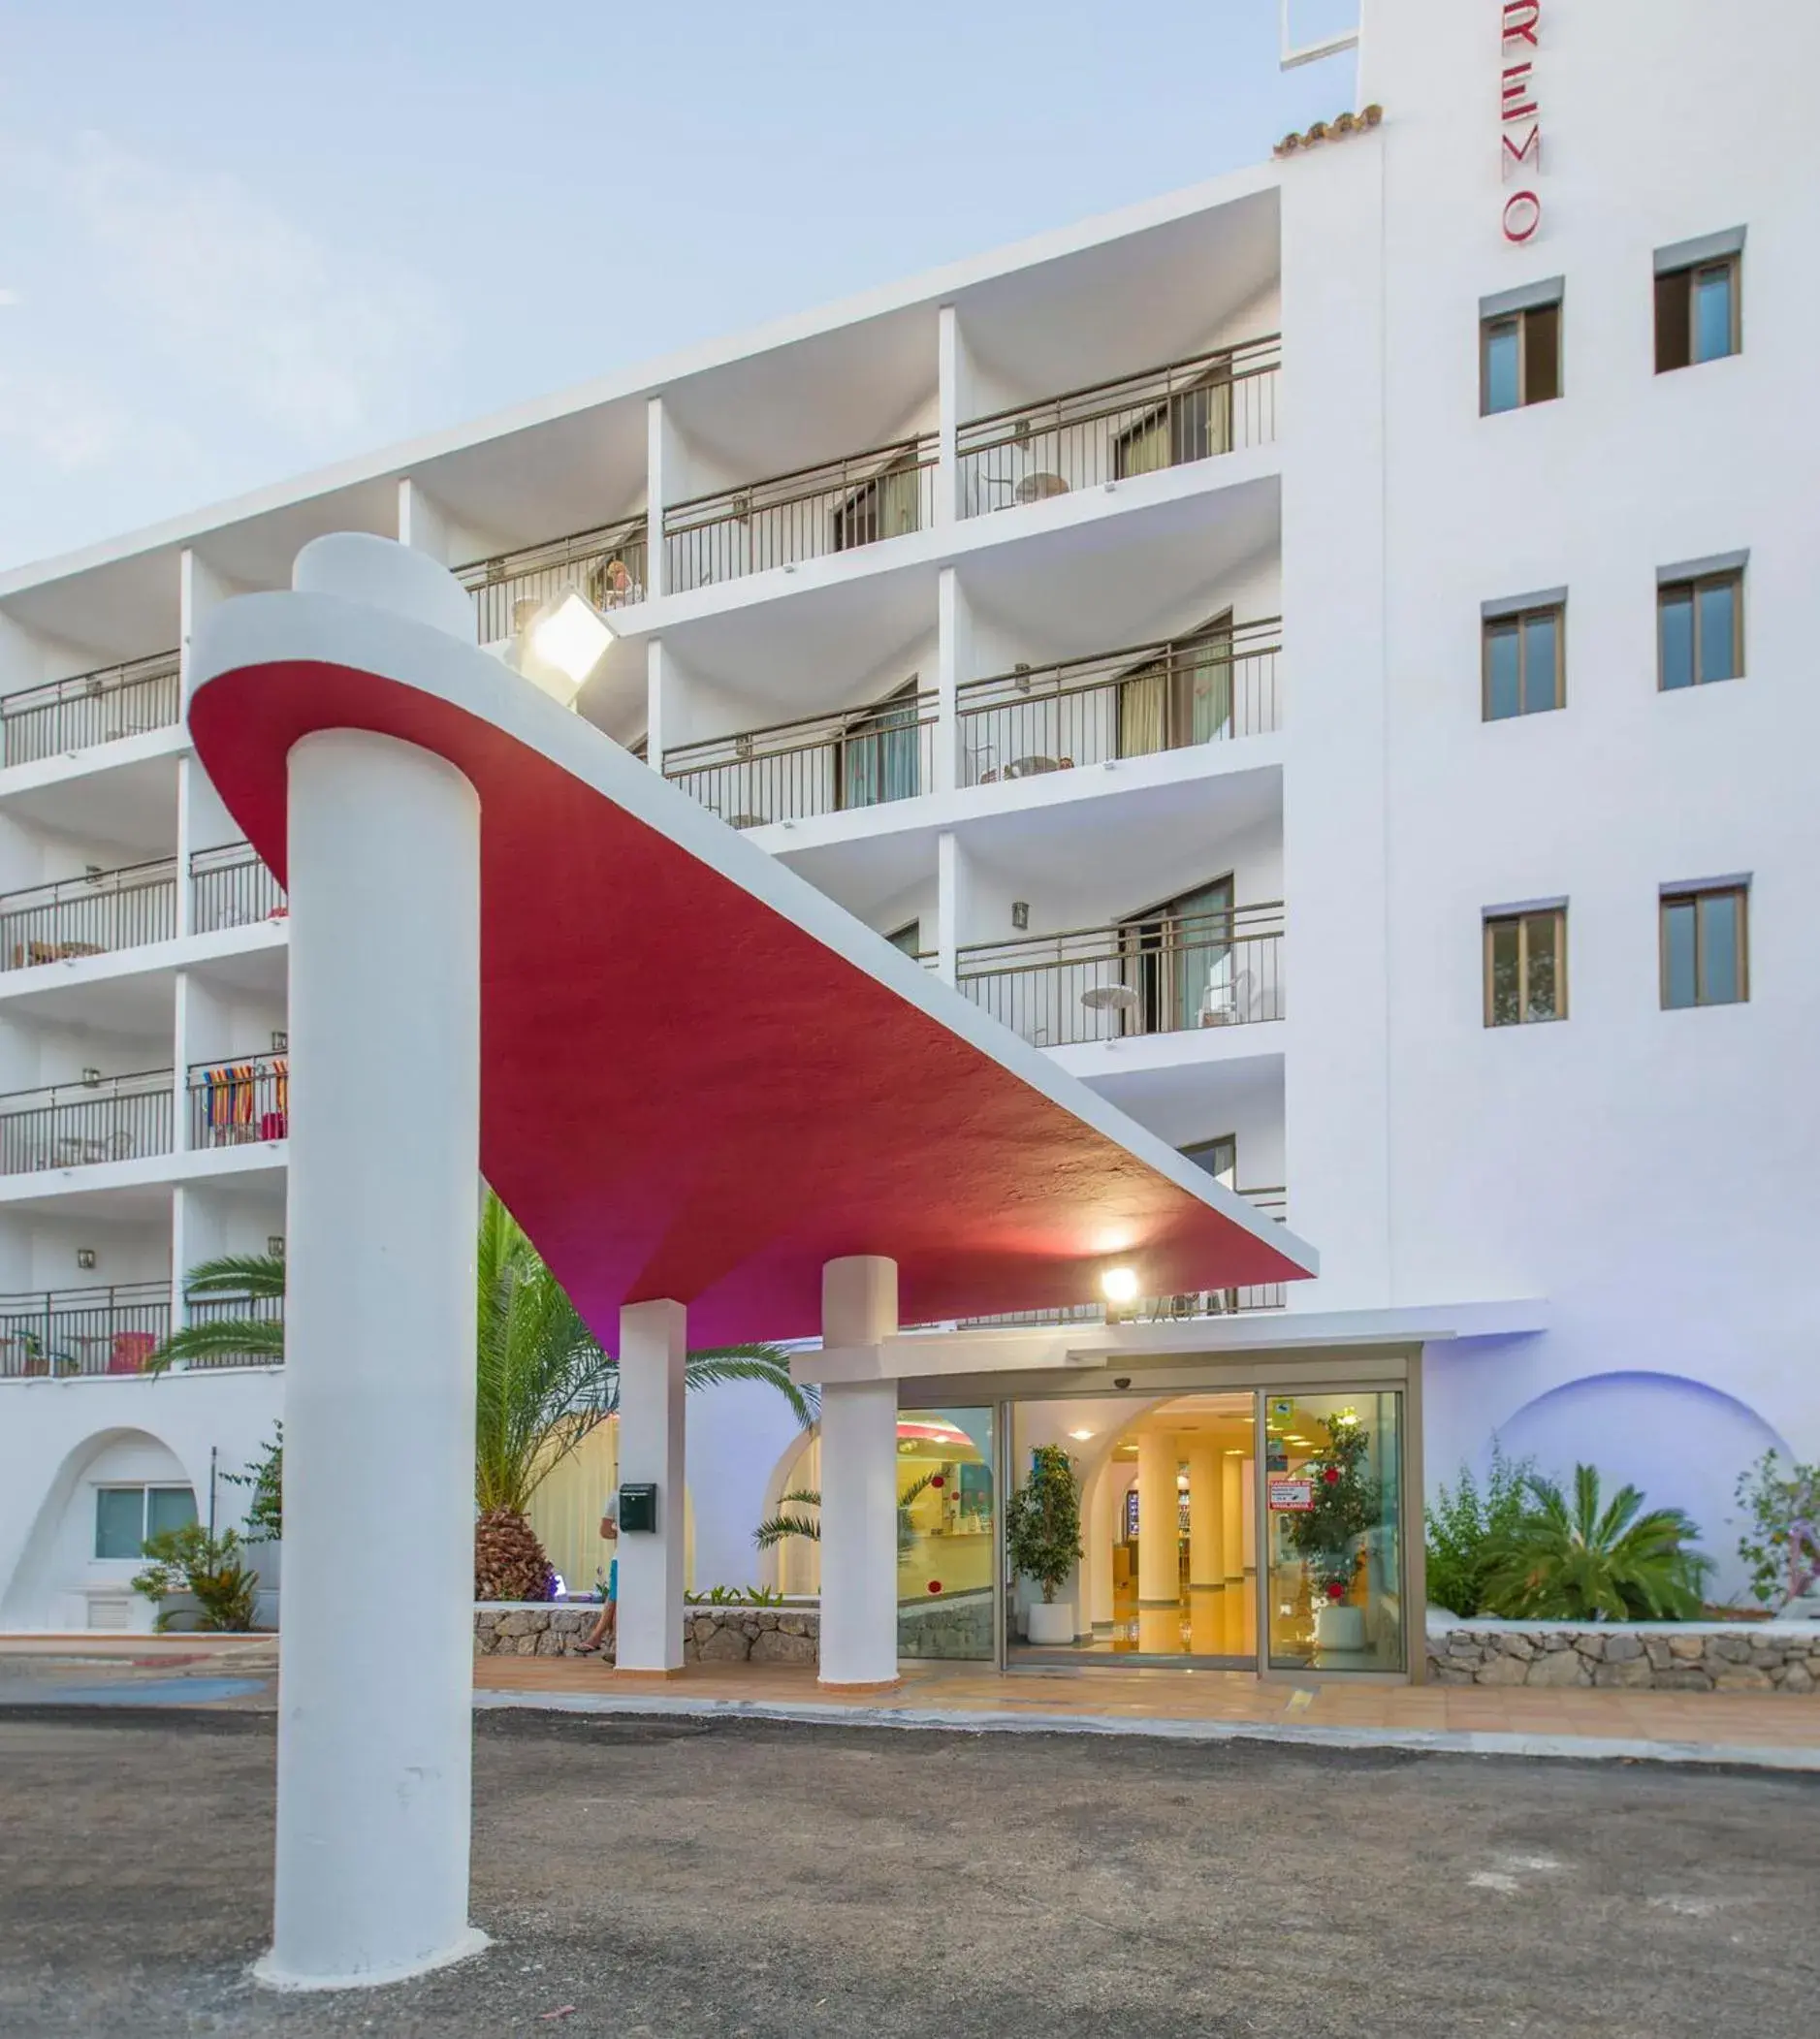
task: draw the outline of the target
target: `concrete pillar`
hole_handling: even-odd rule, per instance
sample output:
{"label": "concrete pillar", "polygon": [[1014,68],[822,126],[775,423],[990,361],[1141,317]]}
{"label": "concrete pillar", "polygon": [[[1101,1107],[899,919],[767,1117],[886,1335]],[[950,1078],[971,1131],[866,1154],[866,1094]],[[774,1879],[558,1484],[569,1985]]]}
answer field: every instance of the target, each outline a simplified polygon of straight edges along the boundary
{"label": "concrete pillar", "polygon": [[1220,1453],[1212,1444],[1196,1441],[1188,1454],[1190,1484],[1190,1582],[1192,1588],[1212,1588],[1224,1582],[1224,1500]]}
{"label": "concrete pillar", "polygon": [[1225,1577],[1229,1581],[1242,1579],[1244,1575],[1244,1461],[1238,1457],[1223,1455],[1223,1557]]}
{"label": "concrete pillar", "polygon": [[942,567],[939,577],[937,687],[938,717],[935,738],[933,790],[947,793],[966,781],[958,711],[958,688],[973,677],[972,616],[967,592],[954,566]]}
{"label": "concrete pillar", "polygon": [[970,862],[966,848],[952,830],[938,835],[938,900],[937,926],[938,976],[950,985],[956,982],[959,949],[973,938],[973,908]]}
{"label": "concrete pillar", "polygon": [[648,520],[646,588],[648,598],[656,599],[670,592],[667,553],[663,528],[666,502],[680,498],[676,474],[680,450],[661,397],[655,395],[648,399],[647,433],[648,486]]}
{"label": "concrete pillar", "polygon": [[674,661],[668,656],[661,638],[653,638],[647,644],[647,694],[648,702],[646,761],[652,770],[661,774],[665,748],[668,740],[667,710],[674,705]]}
{"label": "concrete pillar", "polygon": [[1144,1607],[1177,1607],[1180,1597],[1178,1535],[1178,1442],[1172,1434],[1145,1432],[1138,1437],[1139,1606]]}
{"label": "concrete pillar", "polygon": [[[479,1061],[479,805],[471,784],[444,759],[385,736],[341,729],[305,736],[288,758],[292,1054],[285,1427],[284,1644],[279,1685],[274,1937],[260,1977],[282,1987],[320,1988],[391,1982],[458,1958],[485,1943],[467,1925],[470,1819],[475,1298]],[[446,572],[382,539],[340,535],[304,548],[295,581],[472,635],[472,607]]]}
{"label": "concrete pillar", "polygon": [[[829,1384],[823,1387],[820,1440],[821,1494],[819,1682],[832,1687],[883,1689],[897,1684],[897,1411],[895,1380]],[[874,1344],[895,1335],[898,1325],[896,1261],[880,1257],[854,1257],[827,1262],[823,1272],[822,1310],[824,1345],[845,1348]]]}
{"label": "concrete pillar", "polygon": [[682,1606],[685,1587],[686,1309],[675,1301],[657,1300],[623,1307],[620,1322],[619,1477],[621,1483],[651,1481],[657,1486],[656,1533],[628,1532],[623,1525],[613,1554],[620,1560],[616,1663],[621,1670],[665,1673],[680,1671],[683,1664]]}
{"label": "concrete pillar", "polygon": [[940,526],[958,520],[961,510],[956,433],[970,400],[970,376],[967,350],[956,307],[949,303],[939,308],[938,341],[939,446],[933,521]]}

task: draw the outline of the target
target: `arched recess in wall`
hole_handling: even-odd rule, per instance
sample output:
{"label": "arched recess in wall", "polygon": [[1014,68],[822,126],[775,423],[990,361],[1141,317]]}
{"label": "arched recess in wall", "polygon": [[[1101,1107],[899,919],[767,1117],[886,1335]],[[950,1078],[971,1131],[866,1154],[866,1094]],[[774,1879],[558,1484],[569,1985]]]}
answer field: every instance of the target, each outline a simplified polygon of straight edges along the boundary
{"label": "arched recess in wall", "polygon": [[[70,1449],[52,1474],[37,1509],[15,1570],[0,1599],[0,1629],[33,1629],[49,1625],[51,1608],[62,1596],[80,1587],[84,1568],[73,1556],[79,1545],[92,1552],[92,1544],[76,1536],[89,1522],[84,1486],[102,1458],[134,1450],[146,1454],[145,1473],[188,1483],[196,1494],[199,1511],[206,1519],[208,1504],[208,1467],[189,1467],[174,1446],[151,1430],[134,1426],[111,1426],[89,1434]],[[71,1525],[71,1509],[82,1503],[82,1522]]]}
{"label": "arched recess in wall", "polygon": [[1690,1515],[1702,1530],[1701,1545],[1719,1565],[1711,1590],[1719,1600],[1731,1597],[1742,1586],[1744,1574],[1736,1552],[1740,1526],[1734,1493],[1738,1476],[1771,1449],[1789,1455],[1785,1440],[1747,1404],[1705,1383],[1667,1373],[1614,1370],[1564,1384],[1525,1403],[1500,1429],[1497,1440],[1511,1459],[1533,1459],[1540,1474],[1568,1481],[1577,1463],[1597,1467],[1607,1495],[1627,1481],[1643,1489],[1647,1506],[1676,1507]]}

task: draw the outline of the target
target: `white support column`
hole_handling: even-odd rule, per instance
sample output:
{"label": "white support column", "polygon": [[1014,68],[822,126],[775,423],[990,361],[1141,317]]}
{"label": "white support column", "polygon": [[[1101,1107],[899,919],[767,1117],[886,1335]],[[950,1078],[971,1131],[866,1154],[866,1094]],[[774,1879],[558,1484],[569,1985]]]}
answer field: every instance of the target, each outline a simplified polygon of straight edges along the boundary
{"label": "white support column", "polygon": [[647,761],[651,769],[661,775],[666,738],[666,698],[670,690],[669,682],[674,670],[674,661],[667,654],[661,638],[653,638],[647,644],[647,688],[648,692]]}
{"label": "white support column", "polygon": [[686,1314],[675,1301],[656,1300],[623,1307],[620,1322],[619,1477],[621,1484],[653,1481],[657,1489],[656,1533],[628,1532],[623,1523],[614,1553],[620,1561],[616,1661],[619,1669],[670,1673],[683,1668],[682,1609],[685,1587],[685,1458]]}
{"label": "white support column", "polygon": [[[470,1822],[474,1394],[474,1247],[478,1181],[480,812],[473,786],[444,759],[385,736],[333,729],[302,739],[288,758],[292,1094],[288,1229],[284,1615],[277,1745],[277,1819],[273,1945],[258,1973],[278,1987],[326,1988],[389,1982],[457,1959],[485,1943],[467,1924]],[[453,580],[388,541],[343,534],[304,548],[294,584],[399,611],[458,634],[472,613]],[[398,1624],[397,1591],[410,1597],[408,1635]],[[362,1579],[397,1590],[349,1593]]]}
{"label": "white support column", "polygon": [[1244,1460],[1223,1455],[1223,1518],[1222,1554],[1225,1577],[1229,1581],[1242,1580],[1244,1573],[1245,1519]]}
{"label": "white support column", "polygon": [[971,398],[968,355],[956,306],[940,306],[938,335],[939,445],[934,522],[939,526],[958,521],[963,510],[956,438]]}
{"label": "white support column", "polygon": [[[821,1494],[819,1682],[844,1688],[885,1688],[897,1684],[897,1411],[895,1380],[830,1384],[823,1388],[820,1438]],[[844,1348],[874,1344],[895,1335],[898,1327],[897,1265],[882,1257],[855,1257],[829,1261],[822,1272],[823,1343]]]}
{"label": "white support column", "polygon": [[1170,1433],[1143,1432],[1138,1438],[1139,1608],[1178,1608],[1180,1598],[1178,1509],[1178,1440]]}
{"label": "white support column", "polygon": [[398,536],[401,544],[433,559],[442,566],[452,565],[449,521],[441,509],[412,477],[404,476],[398,483]]}
{"label": "white support column", "polygon": [[957,981],[958,950],[970,937],[972,908],[968,852],[953,831],[944,831],[938,836],[938,974],[942,981],[951,985]]}
{"label": "white support column", "polygon": [[179,645],[180,691],[186,703],[189,693],[189,652],[195,630],[208,611],[237,590],[192,549],[185,549],[179,557]]}
{"label": "white support column", "polygon": [[937,676],[938,713],[935,738],[934,791],[952,792],[964,780],[957,689],[973,676],[972,613],[966,590],[954,566],[942,567],[939,577],[938,669]]}
{"label": "white support column", "polygon": [[657,599],[669,592],[667,550],[663,530],[665,505],[675,492],[675,434],[668,421],[662,396],[652,396],[648,400],[647,462],[648,517],[646,585],[648,599]]}

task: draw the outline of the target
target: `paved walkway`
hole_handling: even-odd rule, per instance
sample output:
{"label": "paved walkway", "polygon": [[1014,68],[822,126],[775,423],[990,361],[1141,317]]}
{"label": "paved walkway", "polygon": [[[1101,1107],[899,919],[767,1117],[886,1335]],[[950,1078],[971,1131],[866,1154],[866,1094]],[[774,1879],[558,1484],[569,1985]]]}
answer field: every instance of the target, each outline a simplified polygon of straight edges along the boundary
{"label": "paved walkway", "polygon": [[[674,1679],[622,1673],[595,1660],[488,1656],[474,1664],[477,1706],[647,1715],[707,1715],[976,1730],[1134,1735],[1179,1740],[1251,1738],[1353,1747],[1394,1747],[1477,1753],[1742,1765],[1820,1772],[1820,1696],[1326,1684],[1265,1684],[1246,1673],[1086,1667],[997,1674],[981,1667],[932,1663],[906,1666],[903,1685],[892,1693],[861,1696],[823,1694],[810,1666],[693,1665]],[[191,1704],[271,1708],[276,1700],[276,1638],[166,1637],[0,1637],[0,1704]]]}
{"label": "paved walkway", "polygon": [[1246,1737],[1368,1747],[1393,1746],[1488,1753],[1715,1763],[1820,1770],[1820,1698],[1608,1690],[1267,1684],[1243,1672],[1089,1669],[996,1673],[979,1667],[929,1663],[906,1666],[903,1685],[893,1693],[859,1697],[822,1694],[810,1668],[726,1664],[692,1666],[673,1679],[618,1672],[592,1660],[486,1657],[476,1662],[477,1704],[602,1712],[714,1713],[864,1724],[1150,1735],[1181,1739]]}

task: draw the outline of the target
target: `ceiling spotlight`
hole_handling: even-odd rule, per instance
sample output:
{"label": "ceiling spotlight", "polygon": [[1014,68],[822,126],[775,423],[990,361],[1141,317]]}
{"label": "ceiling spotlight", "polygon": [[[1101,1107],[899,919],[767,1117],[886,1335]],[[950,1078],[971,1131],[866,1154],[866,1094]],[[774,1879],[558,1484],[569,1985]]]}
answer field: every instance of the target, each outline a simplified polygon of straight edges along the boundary
{"label": "ceiling spotlight", "polygon": [[1070,1431],[1069,1435],[1075,1441],[1080,1442],[1090,1441],[1097,1433],[1092,1428],[1078,1428]]}
{"label": "ceiling spotlight", "polygon": [[1116,1266],[1104,1270],[1100,1281],[1105,1300],[1116,1305],[1122,1305],[1134,1301],[1138,1294],[1138,1283],[1135,1271],[1128,1266]]}
{"label": "ceiling spotlight", "polygon": [[559,604],[532,626],[527,645],[537,664],[548,668],[567,683],[566,698],[553,684],[534,673],[528,676],[569,706],[615,635],[598,612],[579,593],[571,589]]}

